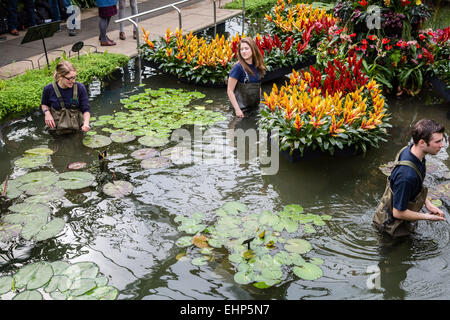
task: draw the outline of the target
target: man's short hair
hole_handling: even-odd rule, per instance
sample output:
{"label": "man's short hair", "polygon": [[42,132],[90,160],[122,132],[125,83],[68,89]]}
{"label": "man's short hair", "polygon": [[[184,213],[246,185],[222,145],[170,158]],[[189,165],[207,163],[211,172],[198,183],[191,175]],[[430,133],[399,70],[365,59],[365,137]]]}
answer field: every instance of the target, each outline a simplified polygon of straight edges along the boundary
{"label": "man's short hair", "polygon": [[446,128],[433,120],[425,119],[420,119],[414,126],[411,133],[414,144],[418,144],[418,143],[422,138],[427,144],[428,145],[430,141],[433,134],[436,133],[444,133]]}

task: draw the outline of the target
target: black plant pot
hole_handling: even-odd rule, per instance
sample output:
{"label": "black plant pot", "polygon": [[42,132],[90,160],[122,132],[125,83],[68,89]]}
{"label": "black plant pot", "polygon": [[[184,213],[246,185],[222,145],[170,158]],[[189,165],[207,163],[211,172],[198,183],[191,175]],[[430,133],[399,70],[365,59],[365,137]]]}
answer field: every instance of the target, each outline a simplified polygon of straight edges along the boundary
{"label": "black plant pot", "polygon": [[446,102],[450,102],[450,89],[446,89],[446,83],[439,78],[439,77],[435,75],[427,74],[426,79],[432,84],[433,88]]}
{"label": "black plant pot", "polygon": [[311,56],[306,57],[303,62],[297,64],[293,66],[285,67],[278,68],[268,72],[267,71],[261,81],[264,83],[272,81],[282,77],[292,72],[293,69],[298,70],[308,66],[313,65],[316,61],[316,56]]}
{"label": "black plant pot", "polygon": [[280,150],[280,152],[289,162],[293,163],[301,161],[308,160],[316,159],[326,157],[347,157],[354,156],[362,154],[362,150],[360,149],[356,150],[356,146],[344,146],[343,149],[338,149],[340,148],[335,147],[333,156],[328,151],[322,152],[319,147],[314,150],[311,148],[305,148],[302,156],[300,149],[294,149],[291,155],[290,149],[286,150]]}

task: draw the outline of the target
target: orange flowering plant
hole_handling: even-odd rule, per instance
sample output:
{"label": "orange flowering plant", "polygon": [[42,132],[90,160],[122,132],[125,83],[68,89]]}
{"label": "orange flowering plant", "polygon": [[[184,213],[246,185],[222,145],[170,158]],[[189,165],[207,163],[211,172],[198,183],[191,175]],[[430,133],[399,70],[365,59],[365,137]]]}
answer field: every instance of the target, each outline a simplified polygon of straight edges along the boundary
{"label": "orange flowering plant", "polygon": [[145,42],[141,47],[140,53],[142,58],[151,63],[164,72],[176,75],[191,82],[200,83],[224,83],[229,71],[233,57],[232,48],[232,44],[223,36],[218,35],[209,42],[203,37],[199,37],[191,32],[188,34],[183,34],[182,30],[177,29],[172,33],[169,27],[166,32],[165,36],[160,38],[155,44],[148,40],[149,32],[144,30],[144,38]]}
{"label": "orange flowering plant", "polygon": [[361,61],[354,55],[344,60],[336,60],[325,68],[324,73],[311,66],[309,71],[298,72],[294,70],[290,77],[290,83],[279,88],[274,84],[270,94],[264,93],[264,105],[259,122],[264,130],[278,129],[280,141],[280,149],[292,152],[297,148],[302,155],[305,148],[316,149],[333,154],[337,148],[342,149],[346,146],[352,147],[365,153],[368,147],[378,147],[381,141],[386,141],[387,129],[390,125],[387,105],[378,84],[373,79],[369,81],[368,77],[360,71]]}

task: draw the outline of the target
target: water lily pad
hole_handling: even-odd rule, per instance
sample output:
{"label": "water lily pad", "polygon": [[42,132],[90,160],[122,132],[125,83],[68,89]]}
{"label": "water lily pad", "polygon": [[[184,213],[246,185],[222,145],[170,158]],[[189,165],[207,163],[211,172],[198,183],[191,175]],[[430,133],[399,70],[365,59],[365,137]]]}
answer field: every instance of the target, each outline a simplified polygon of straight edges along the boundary
{"label": "water lily pad", "polygon": [[187,247],[193,245],[192,239],[193,238],[189,236],[185,236],[180,238],[176,241],[176,245],[180,247]]}
{"label": "water lily pad", "polygon": [[311,244],[307,241],[303,239],[289,239],[284,246],[285,250],[290,251],[288,252],[293,252],[297,253],[302,254],[309,252],[312,248]]}
{"label": "water lily pad", "polygon": [[112,141],[116,142],[117,143],[125,143],[130,142],[136,139],[136,136],[127,131],[117,131],[113,133],[112,133],[110,137]]}
{"label": "water lily pad", "polygon": [[51,155],[54,153],[53,150],[46,148],[32,148],[34,149],[29,149],[24,152],[27,155],[39,155],[46,156]]}
{"label": "water lily pad", "polygon": [[84,278],[88,278],[93,279],[97,277],[99,270],[98,266],[95,263],[91,262],[80,262],[73,264],[68,267],[63,271],[61,275],[66,276],[70,279],[74,280]]}
{"label": "water lily pad", "polygon": [[115,288],[111,286],[104,286],[102,287],[98,287],[93,290],[89,294],[89,296],[91,296],[98,300],[114,300],[117,298],[118,294],[118,290]]}
{"label": "water lily pad", "polygon": [[135,151],[132,153],[131,154],[132,157],[138,160],[143,160],[159,156],[159,151],[153,148],[144,148]]}
{"label": "water lily pad", "polygon": [[13,277],[9,276],[3,276],[5,277],[0,277],[0,295],[1,295],[8,292],[12,290],[13,281]]}
{"label": "water lily pad", "polygon": [[87,187],[93,184],[95,180],[95,176],[87,172],[79,172],[73,171],[75,172],[67,172],[60,174],[60,181],[56,182],[56,186],[65,189],[79,189]]}
{"label": "water lily pad", "polygon": [[300,266],[297,266],[293,268],[293,272],[299,277],[305,280],[315,280],[321,277],[322,277],[323,273],[322,269],[316,265],[311,263],[306,263]]}
{"label": "water lily pad", "polygon": [[248,284],[254,281],[253,276],[251,273],[241,272],[237,272],[234,276],[234,281],[240,284]]}
{"label": "water lily pad", "polygon": [[48,283],[53,275],[53,269],[49,263],[45,262],[38,262],[26,266],[22,268],[16,273],[15,272],[14,277],[15,288],[22,288],[26,286],[27,290],[33,290],[41,287]]}
{"label": "water lily pad", "polygon": [[49,157],[44,155],[29,155],[31,156],[27,156],[17,159],[19,160],[14,161],[14,165],[21,168],[26,168],[26,169],[39,167],[47,164],[49,160]]}
{"label": "water lily pad", "polygon": [[82,278],[77,281],[74,281],[70,289],[70,296],[75,297],[82,295],[95,288],[97,285],[94,279],[84,278]]}
{"label": "water lily pad", "polygon": [[[36,195],[44,196],[48,195],[50,197],[47,199],[51,200],[49,202],[52,200],[59,199],[64,196],[65,192],[64,189],[58,187],[52,186],[37,186],[33,188],[29,188],[26,190],[26,194],[32,196],[38,196]],[[41,203],[43,203],[42,200]]]}
{"label": "water lily pad", "polygon": [[42,295],[39,291],[35,290],[30,290],[32,291],[27,290],[22,292],[13,297],[13,300],[43,300],[43,296]]}
{"label": "water lily pad", "polygon": [[225,211],[230,214],[236,214],[240,212],[244,212],[244,213],[248,211],[248,207],[246,205],[236,201],[231,201],[233,202],[228,202],[223,205],[222,208]]}
{"label": "water lily pad", "polygon": [[83,144],[84,145],[91,148],[99,148],[107,146],[112,143],[111,137],[110,139],[109,137],[102,135],[96,135],[92,136],[88,136],[84,138],[82,142]]}
{"label": "water lily pad", "polygon": [[117,180],[112,182],[108,182],[103,188],[103,192],[108,195],[112,197],[120,198],[128,195],[132,193],[133,191],[133,185],[130,183],[126,181]]}
{"label": "water lily pad", "polygon": [[9,210],[17,213],[28,214],[49,214],[51,210],[50,209],[49,207],[43,204],[37,203],[38,204],[32,203],[20,203],[11,206],[8,208]]}
{"label": "water lily pad", "polygon": [[[18,197],[23,193],[19,188],[21,184],[14,180],[8,180],[7,184],[6,185],[6,197],[9,199],[13,199]],[[2,195],[4,191],[5,186],[5,182],[3,182],[0,186],[0,195]]]}
{"label": "water lily pad", "polygon": [[192,258],[191,262],[193,265],[198,266],[204,265],[207,264],[208,260],[206,257],[198,257],[193,259]]}
{"label": "water lily pad", "polygon": [[64,220],[60,218],[54,218],[49,222],[45,225],[41,227],[41,228],[38,232],[34,237],[35,242],[36,241],[41,241],[54,237],[60,233],[64,228],[65,224]]}
{"label": "water lily pad", "polygon": [[169,143],[169,140],[166,138],[161,138],[153,136],[147,135],[145,136],[143,136],[138,139],[139,143],[145,146],[150,147],[158,147],[163,146]]}
{"label": "water lily pad", "polygon": [[176,147],[169,148],[162,151],[160,155],[170,158],[171,161],[176,164],[190,163],[192,160],[192,151],[190,148],[186,147],[178,146],[174,146]]}
{"label": "water lily pad", "polygon": [[3,222],[2,224],[0,221],[0,242],[7,242],[12,239],[18,237],[23,227],[19,224],[11,224]]}
{"label": "water lily pad", "polygon": [[72,163],[71,163],[67,165],[67,169],[72,170],[79,170],[85,168],[87,164],[86,162],[74,162]]}
{"label": "water lily pad", "polygon": [[200,248],[207,248],[209,247],[208,243],[208,239],[206,236],[202,235],[195,235],[192,239],[193,244],[197,247]]}
{"label": "water lily pad", "polygon": [[171,164],[171,162],[169,158],[163,157],[159,156],[161,157],[156,157],[142,160],[141,163],[141,167],[145,169],[160,169],[169,167]]}

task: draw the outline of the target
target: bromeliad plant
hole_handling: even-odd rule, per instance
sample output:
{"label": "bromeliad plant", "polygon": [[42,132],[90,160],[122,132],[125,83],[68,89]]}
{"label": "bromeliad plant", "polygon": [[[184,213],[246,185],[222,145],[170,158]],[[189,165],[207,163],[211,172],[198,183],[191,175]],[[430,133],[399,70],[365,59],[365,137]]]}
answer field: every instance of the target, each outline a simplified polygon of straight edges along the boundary
{"label": "bromeliad plant", "polygon": [[387,106],[378,84],[373,80],[369,81],[368,77],[361,71],[362,61],[354,55],[348,57],[346,61],[335,59],[333,63],[329,63],[324,73],[311,66],[309,72],[302,71],[301,75],[293,69],[289,84],[278,89],[275,84],[270,94],[264,93],[265,101],[265,107],[261,112],[260,125],[267,130],[278,129],[281,150],[287,150],[291,153],[297,148],[302,155],[306,148],[314,150],[319,149],[323,152],[329,152],[332,156],[337,148],[343,149],[345,145],[365,153],[368,147],[378,147],[380,142],[385,141],[384,137],[387,133],[386,129],[390,126],[388,122]]}

